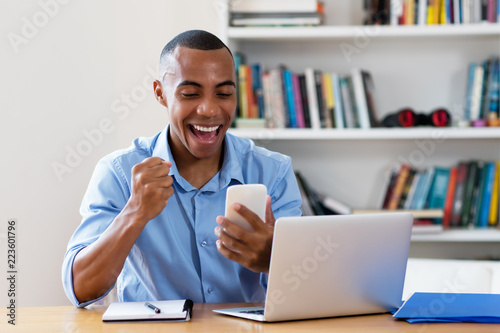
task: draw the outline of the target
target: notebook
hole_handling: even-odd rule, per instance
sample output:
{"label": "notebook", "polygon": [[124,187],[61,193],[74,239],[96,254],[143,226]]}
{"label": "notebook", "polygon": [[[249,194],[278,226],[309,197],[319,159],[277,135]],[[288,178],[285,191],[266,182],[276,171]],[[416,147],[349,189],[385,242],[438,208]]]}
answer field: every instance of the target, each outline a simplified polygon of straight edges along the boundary
{"label": "notebook", "polygon": [[261,307],[222,309],[213,310],[217,313],[260,321],[270,322],[328,317],[381,313],[395,310],[401,306],[403,289],[413,221],[412,213],[383,213],[375,214],[289,217],[281,218],[276,221],[265,305]]}
{"label": "notebook", "polygon": [[119,302],[111,303],[105,312],[102,318],[103,322],[141,321],[190,321],[193,303],[189,298],[185,300],[173,300],[161,301],[139,302]]}

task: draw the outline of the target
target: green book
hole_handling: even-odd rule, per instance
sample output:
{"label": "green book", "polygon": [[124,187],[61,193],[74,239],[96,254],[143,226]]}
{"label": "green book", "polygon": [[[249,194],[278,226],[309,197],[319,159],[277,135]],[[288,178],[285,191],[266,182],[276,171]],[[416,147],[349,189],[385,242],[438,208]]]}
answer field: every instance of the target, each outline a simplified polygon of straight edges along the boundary
{"label": "green book", "polygon": [[468,172],[466,180],[465,185],[463,196],[463,202],[461,214],[461,221],[460,225],[464,227],[468,226],[470,222],[471,210],[473,198],[474,189],[476,181],[476,176],[478,168],[478,161],[471,161],[467,164],[469,164]]}

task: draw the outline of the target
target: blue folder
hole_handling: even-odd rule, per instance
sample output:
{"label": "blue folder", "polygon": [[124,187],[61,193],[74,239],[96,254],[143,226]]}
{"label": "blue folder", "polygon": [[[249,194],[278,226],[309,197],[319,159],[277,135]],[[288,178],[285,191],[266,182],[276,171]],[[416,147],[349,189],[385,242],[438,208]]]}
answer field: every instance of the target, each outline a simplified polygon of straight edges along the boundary
{"label": "blue folder", "polygon": [[395,312],[393,316],[399,319],[403,319],[411,323],[453,322],[497,323],[500,323],[500,294],[484,294],[462,293],[430,293],[416,292]]}

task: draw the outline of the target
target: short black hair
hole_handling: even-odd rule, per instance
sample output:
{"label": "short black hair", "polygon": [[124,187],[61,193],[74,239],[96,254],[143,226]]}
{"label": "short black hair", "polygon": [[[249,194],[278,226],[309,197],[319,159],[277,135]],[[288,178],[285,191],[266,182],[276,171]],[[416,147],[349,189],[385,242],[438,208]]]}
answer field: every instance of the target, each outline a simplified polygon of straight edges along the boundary
{"label": "short black hair", "polygon": [[179,34],[166,44],[161,53],[160,58],[160,81],[165,70],[165,59],[173,53],[176,48],[180,46],[192,49],[201,50],[216,50],[226,48],[233,59],[232,53],[225,43],[221,41],[218,37],[213,34],[203,30],[189,30]]}

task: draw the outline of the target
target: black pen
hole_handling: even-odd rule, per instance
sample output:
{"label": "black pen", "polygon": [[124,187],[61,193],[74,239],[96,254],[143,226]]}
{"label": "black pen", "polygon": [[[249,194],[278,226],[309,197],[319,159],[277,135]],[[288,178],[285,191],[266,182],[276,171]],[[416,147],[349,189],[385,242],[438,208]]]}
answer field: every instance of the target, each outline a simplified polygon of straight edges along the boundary
{"label": "black pen", "polygon": [[145,302],[145,306],[149,307],[150,309],[154,310],[154,312],[158,314],[159,312],[160,314],[161,310],[159,308],[148,302]]}

